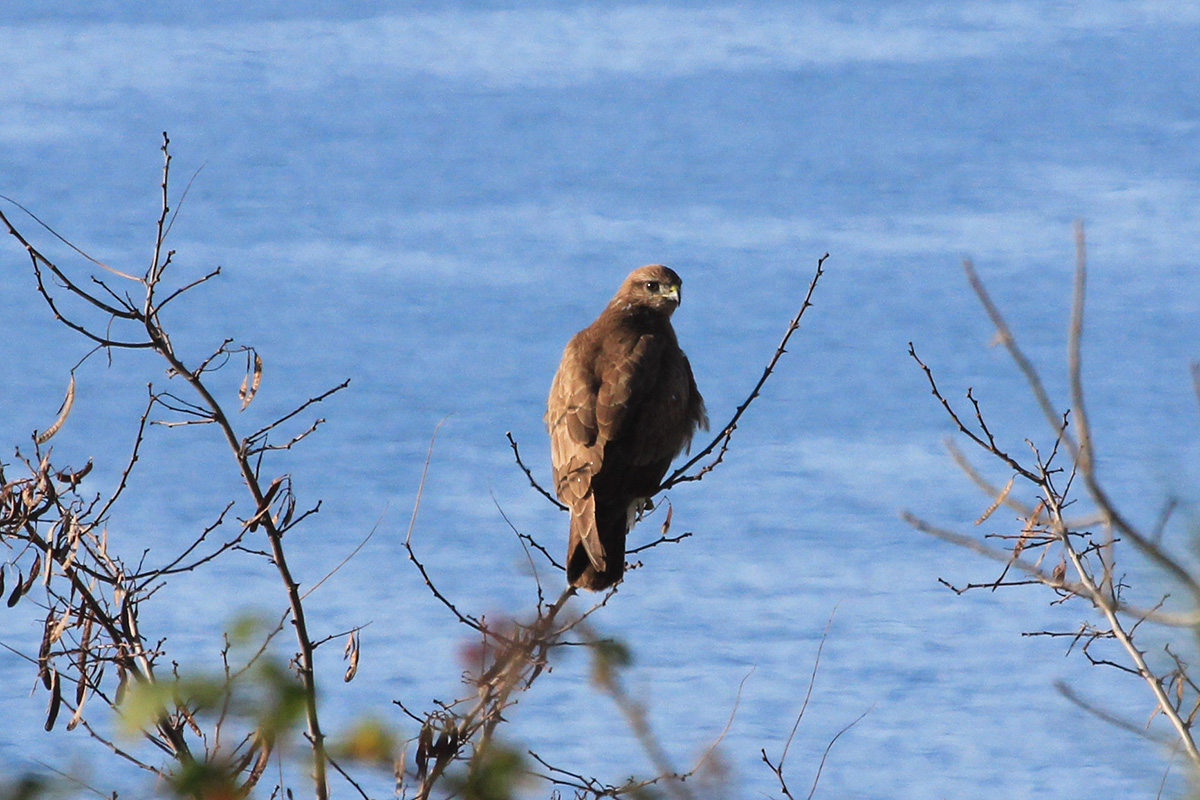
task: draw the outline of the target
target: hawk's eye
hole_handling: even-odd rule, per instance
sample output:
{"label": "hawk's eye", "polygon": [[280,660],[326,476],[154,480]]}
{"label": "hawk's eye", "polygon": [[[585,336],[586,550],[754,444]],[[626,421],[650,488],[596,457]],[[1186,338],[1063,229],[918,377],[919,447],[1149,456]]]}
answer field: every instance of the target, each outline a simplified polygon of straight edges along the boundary
{"label": "hawk's eye", "polygon": [[647,281],[645,285],[646,289],[650,292],[656,294],[659,292],[660,287],[660,283],[657,281]]}

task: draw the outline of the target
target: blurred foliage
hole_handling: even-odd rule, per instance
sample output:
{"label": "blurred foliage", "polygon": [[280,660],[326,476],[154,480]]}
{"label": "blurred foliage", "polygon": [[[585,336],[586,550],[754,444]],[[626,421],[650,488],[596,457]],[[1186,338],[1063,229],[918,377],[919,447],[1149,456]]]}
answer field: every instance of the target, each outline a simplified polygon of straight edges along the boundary
{"label": "blurred foliage", "polygon": [[358,721],[331,745],[330,750],[336,757],[353,760],[382,767],[391,768],[395,765],[398,751],[396,734],[385,724],[376,718],[368,717]]}
{"label": "blurred foliage", "polygon": [[616,673],[621,669],[631,666],[633,662],[632,652],[629,647],[619,640],[609,638],[607,639],[598,639],[590,643],[590,648],[592,656],[591,671],[591,677],[593,682],[606,691],[611,689],[616,679]]}
{"label": "blurred foliage", "polygon": [[447,782],[452,794],[467,800],[510,800],[517,796],[517,791],[529,782],[530,776],[527,770],[527,759],[522,752],[508,746],[492,742],[476,752],[462,770],[447,775]]}
{"label": "blurred foliage", "polygon": [[31,800],[35,798],[45,798],[50,792],[50,788],[46,779],[40,776],[26,774],[10,782],[6,781],[0,784],[0,800]]}
{"label": "blurred foliage", "polygon": [[176,796],[183,798],[201,798],[205,800],[238,800],[245,796],[245,792],[240,786],[237,773],[232,765],[224,762],[183,760],[179,769],[171,776],[168,784]]}
{"label": "blurred foliage", "polygon": [[243,674],[232,676],[225,675],[182,677],[169,681],[143,682],[130,688],[120,706],[122,724],[127,733],[134,734],[153,725],[164,712],[170,710],[185,710],[188,715],[197,719],[208,716],[240,719],[248,722],[266,742],[273,744],[302,718],[305,700],[303,687],[285,665],[272,658],[262,658]]}
{"label": "blurred foliage", "polygon": [[[247,796],[247,771],[257,759],[264,759],[302,726],[305,708],[305,688],[286,662],[266,650],[275,631],[258,618],[247,614],[234,620],[227,635],[227,646],[222,655],[226,666],[222,672],[206,674],[176,674],[172,680],[143,681],[130,686],[119,705],[121,729],[131,737],[154,727],[162,717],[180,717],[204,744],[189,756],[177,759],[179,765],[170,773],[167,785],[176,796],[218,800]],[[231,654],[242,666],[235,669],[230,666]]]}

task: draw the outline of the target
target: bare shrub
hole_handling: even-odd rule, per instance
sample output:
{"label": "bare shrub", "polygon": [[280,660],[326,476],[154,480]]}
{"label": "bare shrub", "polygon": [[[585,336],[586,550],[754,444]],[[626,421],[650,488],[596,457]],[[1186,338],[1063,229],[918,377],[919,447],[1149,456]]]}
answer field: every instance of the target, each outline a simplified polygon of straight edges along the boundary
{"label": "bare shrub", "polygon": [[[120,271],[89,256],[43,225],[87,263],[82,271],[53,262],[0,211],[0,221],[28,255],[39,294],[58,321],[92,345],[82,361],[124,350],[166,363],[166,385],[151,385],[127,456],[108,495],[91,494],[83,488],[92,465],[56,465],[49,442],[61,432],[76,399],[74,370],[61,411],[11,466],[0,465],[0,541],[9,551],[0,569],[0,593],[9,605],[44,615],[39,651],[28,656],[49,702],[45,727],[82,728],[120,759],[154,777],[165,790],[184,797],[244,797],[270,783],[271,761],[304,764],[317,800],[328,798],[334,772],[358,795],[368,797],[351,764],[391,771],[398,797],[509,798],[533,784],[582,798],[649,796],[658,789],[675,798],[695,798],[705,776],[720,775],[714,742],[687,771],[672,765],[648,723],[642,704],[625,690],[620,676],[630,651],[596,632],[591,617],[613,598],[615,588],[584,611],[569,610],[573,589],[547,591],[535,570],[533,610],[493,622],[464,610],[440,591],[413,543],[417,507],[404,545],[430,592],[475,639],[475,666],[464,675],[465,697],[420,711],[407,701],[394,701],[418,731],[406,742],[385,722],[365,717],[333,742],[322,724],[314,653],[331,642],[343,645],[346,682],[354,679],[362,655],[358,628],[322,635],[310,631],[305,610],[310,595],[341,563],[303,592],[290,567],[285,539],[320,509],[320,502],[305,504],[295,494],[283,461],[324,422],[313,416],[317,406],[348,386],[348,380],[301,402],[256,430],[241,430],[234,420],[263,389],[263,361],[253,347],[226,340],[198,361],[183,357],[162,320],[162,311],[220,274],[220,268],[192,278],[178,276],[166,243],[186,189],[171,208],[169,139],[163,134],[160,204],[151,262],[145,271]],[[518,697],[548,671],[553,653],[567,647],[586,647],[593,657],[592,681],[614,701],[657,773],[616,783],[582,775],[503,741],[498,732]],[[150,425],[172,428],[199,426],[224,444],[246,495],[232,499],[173,553],[152,559],[123,533],[115,509],[130,484]],[[142,616],[161,588],[185,572],[221,577],[212,567],[235,552],[254,555],[278,577],[277,617],[236,622],[224,639],[218,673],[203,673],[173,659],[168,647],[170,631],[147,630]],[[712,441],[665,480],[659,491],[703,478],[724,460],[739,422],[774,370],[811,302],[826,257],[821,258],[799,311],[751,392]],[[243,370],[236,400],[225,400],[213,377],[230,368]],[[543,554],[553,569],[563,569],[535,537],[515,530],[531,559]],[[689,536],[670,534],[670,510],[658,539],[629,554]],[[129,745],[112,732],[123,728],[141,735],[154,749]],[[22,797],[45,789],[38,778],[12,787]],[[272,796],[292,793],[280,765]],[[514,455],[534,487],[541,491],[510,436]],[[290,627],[292,635],[286,658],[277,653]],[[771,768],[783,784],[782,757]]]}
{"label": "bare shrub", "polygon": [[[941,528],[908,511],[903,517],[917,529],[996,561],[1002,566],[995,579],[958,586],[942,581],[956,593],[1005,587],[1045,587],[1052,603],[1076,602],[1088,605],[1094,614],[1074,630],[1032,632],[1037,635],[1063,637],[1092,664],[1110,668],[1142,681],[1152,699],[1146,721],[1127,720],[1082,699],[1067,685],[1059,685],[1064,695],[1107,721],[1183,752],[1193,769],[1200,768],[1200,755],[1192,732],[1200,706],[1200,689],[1183,654],[1191,652],[1195,627],[1200,621],[1200,583],[1183,556],[1172,551],[1163,535],[1176,503],[1169,501],[1149,528],[1137,522],[1117,507],[1095,467],[1096,444],[1090,428],[1081,371],[1087,268],[1083,227],[1076,226],[1076,262],[1073,299],[1067,346],[1070,405],[1060,408],[1051,399],[1035,366],[1020,348],[1010,328],[968,260],[964,265],[970,284],[995,327],[998,339],[1022,374],[1046,421],[1048,436],[1026,438],[1024,447],[1015,451],[1000,443],[988,424],[980,399],[968,388],[965,412],[949,401],[911,343],[909,354],[924,372],[934,397],[961,433],[975,448],[1012,475],[1003,487],[992,484],[952,442],[947,444],[952,457],[990,501],[975,523],[981,533],[968,534]],[[1116,565],[1140,557],[1157,571],[1164,583],[1178,584],[1186,591],[1184,610],[1168,610],[1166,595],[1146,606],[1127,599],[1133,592]],[[1016,513],[1016,525],[995,532],[998,509]],[[1150,725],[1157,717],[1167,721],[1167,731]],[[1167,644],[1147,644],[1166,636]],[[1146,623],[1157,631],[1148,635]]]}

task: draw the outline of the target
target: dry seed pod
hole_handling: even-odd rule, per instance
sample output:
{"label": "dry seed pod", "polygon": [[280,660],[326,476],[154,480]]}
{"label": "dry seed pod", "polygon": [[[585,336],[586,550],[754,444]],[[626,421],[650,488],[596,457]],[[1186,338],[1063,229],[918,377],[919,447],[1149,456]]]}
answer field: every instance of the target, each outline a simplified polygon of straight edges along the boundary
{"label": "dry seed pod", "polygon": [[261,383],[263,363],[260,356],[255,352],[253,356],[253,371],[252,376],[249,371],[244,378],[239,393],[239,397],[242,402],[241,410],[244,410],[250,403],[258,390]]}
{"label": "dry seed pod", "polygon": [[352,632],[349,636],[345,648],[344,657],[350,661],[344,676],[344,681],[348,683],[355,677],[358,667],[360,651],[360,642],[357,632]]}
{"label": "dry seed pod", "polygon": [[82,718],[84,706],[88,696],[87,689],[91,686],[99,687],[103,678],[104,670],[102,664],[90,684],[85,678],[78,681],[76,693],[76,709],[66,727],[68,731],[72,730],[78,725]]}
{"label": "dry seed pod", "polygon": [[80,647],[78,658],[76,662],[76,669],[80,677],[78,681],[76,703],[81,703],[83,693],[86,691],[87,685],[88,650],[86,646]]}
{"label": "dry seed pod", "polygon": [[60,677],[58,671],[52,669],[51,679],[52,685],[51,690],[51,699],[47,719],[44,727],[47,732],[52,730],[58,715],[62,703]]}
{"label": "dry seed pod", "polygon": [[83,704],[81,703],[76,706],[75,711],[71,718],[66,725],[66,730],[70,731],[74,730],[82,719],[83,708]]}
{"label": "dry seed pod", "polygon": [[93,462],[89,459],[88,463],[84,467],[79,470],[74,472],[60,471],[56,476],[59,481],[70,484],[72,487],[79,482],[90,472],[93,467]]}
{"label": "dry seed pod", "polygon": [[28,593],[37,578],[42,566],[42,554],[38,552],[31,568],[22,593]]}
{"label": "dry seed pod", "polygon": [[418,746],[415,758],[417,766],[417,772],[418,780],[422,780],[426,774],[428,761],[433,744],[432,728],[427,720],[423,725],[418,738]]}
{"label": "dry seed pod", "polygon": [[49,644],[53,645],[60,639],[63,633],[70,624],[73,618],[72,612],[69,610],[64,610],[63,614],[52,629],[49,638]]}
{"label": "dry seed pod", "polygon": [[53,620],[53,611],[46,619],[43,637],[39,650],[38,660],[39,674],[45,688],[48,690],[52,689],[51,682],[50,667],[48,662],[51,645],[51,624]]}
{"label": "dry seed pod", "polygon": [[289,494],[285,507],[285,511],[281,521],[277,521],[277,526],[281,528],[287,528],[292,520],[296,504],[294,495]]}
{"label": "dry seed pod", "polygon": [[73,372],[70,378],[66,396],[61,407],[57,418],[49,428],[35,437],[36,444],[40,445],[46,442],[57,433],[62,426],[69,414],[73,405],[75,390],[75,380]]}
{"label": "dry seed pod", "polygon": [[283,482],[286,476],[281,476],[273,480],[265,493],[261,502],[253,517],[246,523],[250,531],[255,531],[263,518],[269,516],[269,507]]}
{"label": "dry seed pod", "polygon": [[[88,686],[88,681],[85,672],[80,672],[81,676],[77,683],[75,698],[75,702],[77,706],[81,706],[85,698],[85,697]],[[96,684],[99,685],[99,675],[96,679]]]}
{"label": "dry seed pod", "polygon": [[18,569],[18,578],[12,592],[7,601],[7,606],[11,608],[15,606],[19,600],[22,594],[24,581]]}

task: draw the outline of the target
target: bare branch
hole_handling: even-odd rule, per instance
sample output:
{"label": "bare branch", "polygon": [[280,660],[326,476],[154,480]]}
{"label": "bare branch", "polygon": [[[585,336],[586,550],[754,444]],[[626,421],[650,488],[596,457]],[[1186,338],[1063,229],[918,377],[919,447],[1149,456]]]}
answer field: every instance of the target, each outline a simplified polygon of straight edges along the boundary
{"label": "bare branch", "polygon": [[829,754],[837,740],[855,726],[873,710],[874,704],[837,732],[828,743],[822,754],[807,800],[811,800],[815,794],[825,764],[828,758]]}
{"label": "bare branch", "polygon": [[[244,440],[247,454],[253,454],[266,448],[260,445],[256,445],[266,434],[283,423],[301,413],[310,406],[322,402],[332,395],[347,388],[351,382],[349,378],[336,386],[314,397],[310,398],[288,413],[250,435]],[[293,441],[297,441],[310,433],[319,423],[312,425],[309,431],[303,434]]]}
{"label": "bare branch", "polygon": [[1084,401],[1081,374],[1081,355],[1086,277],[1086,249],[1082,222],[1076,221],[1075,229],[1076,264],[1071,316],[1068,337],[1068,375],[1073,407],[1078,431],[1078,448],[1072,452],[1080,472],[1086,476],[1092,469],[1092,452],[1089,422]]}
{"label": "bare branch", "polygon": [[423,563],[418,559],[412,546],[412,535],[415,527],[434,446],[438,432],[448,417],[439,421],[433,432],[418,486],[413,511],[405,538],[404,545],[409,559],[417,568],[425,584],[438,601],[448,608],[457,618],[461,622],[478,631],[483,632],[483,626],[479,620],[459,611],[456,606],[439,591],[429,575]]}
{"label": "bare branch", "polygon": [[534,488],[562,511],[568,510],[567,506],[560,502],[537,482],[529,469],[523,462],[520,455],[517,443],[510,432],[506,432],[506,437],[514,454],[517,463],[527,477],[532,487]]}
{"label": "bare branch", "polygon": [[820,639],[810,675],[809,681],[801,708],[780,756],[778,766],[779,771],[782,771],[788,752],[811,698],[819,668],[821,656],[837,609],[836,605],[830,615]]}
{"label": "bare branch", "polygon": [[[1038,480],[1038,476],[1024,467],[1011,456],[997,447],[989,431],[983,429],[988,441],[981,437],[965,425],[946,398],[941,393],[934,378],[932,371],[917,355],[913,343],[909,342],[909,355],[923,370],[931,387],[931,391],[960,431],[982,448],[1002,459],[1010,468],[1035,484]],[[975,402],[968,389],[968,398]],[[974,405],[978,416],[978,406]]]}
{"label": "bare branch", "polygon": [[219,266],[208,273],[172,291],[166,298],[159,302],[154,309],[155,313],[159,312],[168,304],[177,297],[206,282],[222,274]]}
{"label": "bare branch", "polygon": [[[722,462],[733,434],[741,417],[758,396],[762,388],[773,372],[780,358],[787,352],[786,347],[791,337],[798,328],[805,312],[812,304],[812,299],[817,283],[824,273],[823,264],[829,256],[827,252],[818,261],[815,273],[810,283],[801,307],[790,323],[781,341],[758,381],[742,404],[738,406],[732,417],[708,445],[668,476],[654,493],[659,494],[679,483],[698,480]],[[687,471],[711,454],[719,445],[720,449],[713,461],[703,467],[693,475],[686,475]]]}
{"label": "bare branch", "polygon": [[[138,278],[119,271],[94,258],[60,235],[49,225],[20,203],[9,197],[0,194],[0,198],[14,205],[31,218],[41,227],[69,248],[88,261],[121,277],[134,281],[141,282]],[[4,221],[11,234],[20,241],[27,251],[37,252],[29,243],[11,224],[0,211],[0,220]],[[39,259],[49,265],[49,261],[37,253]]]}
{"label": "bare branch", "polygon": [[[1051,400],[1036,369],[1019,347],[1006,321],[994,303],[978,275],[970,259],[964,261],[963,266],[970,284],[996,329],[999,342],[1004,345],[1014,362],[1023,374],[1048,423],[1053,430],[1060,426],[1060,415]],[[1074,457],[1077,448],[1074,441],[1069,439],[1068,446]]]}

